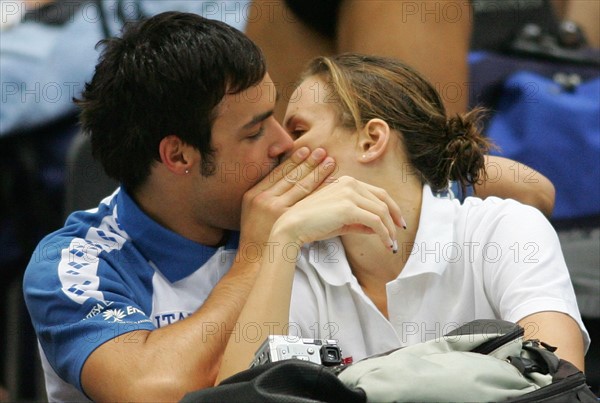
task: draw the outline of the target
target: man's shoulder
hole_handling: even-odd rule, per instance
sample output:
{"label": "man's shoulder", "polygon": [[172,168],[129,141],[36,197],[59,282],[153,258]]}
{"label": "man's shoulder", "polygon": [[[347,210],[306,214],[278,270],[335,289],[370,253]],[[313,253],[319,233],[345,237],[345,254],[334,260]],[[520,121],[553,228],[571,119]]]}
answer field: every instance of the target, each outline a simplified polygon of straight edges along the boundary
{"label": "man's shoulder", "polygon": [[43,271],[45,276],[57,271],[60,264],[65,262],[76,269],[78,265],[85,265],[99,258],[102,252],[110,252],[122,248],[128,240],[128,236],[120,227],[116,216],[114,203],[101,204],[98,208],[75,212],[69,215],[63,227],[45,236],[37,245],[33,252],[26,271],[26,279],[28,273]]}

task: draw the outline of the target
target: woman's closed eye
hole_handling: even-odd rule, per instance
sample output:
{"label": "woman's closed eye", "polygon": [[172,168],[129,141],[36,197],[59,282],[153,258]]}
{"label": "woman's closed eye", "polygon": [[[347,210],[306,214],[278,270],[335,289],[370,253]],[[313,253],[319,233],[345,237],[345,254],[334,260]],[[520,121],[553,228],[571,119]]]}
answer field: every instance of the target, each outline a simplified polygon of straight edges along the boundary
{"label": "woman's closed eye", "polygon": [[290,130],[290,135],[295,139],[297,139],[303,135],[306,131],[305,129],[299,128],[295,128],[292,130]]}

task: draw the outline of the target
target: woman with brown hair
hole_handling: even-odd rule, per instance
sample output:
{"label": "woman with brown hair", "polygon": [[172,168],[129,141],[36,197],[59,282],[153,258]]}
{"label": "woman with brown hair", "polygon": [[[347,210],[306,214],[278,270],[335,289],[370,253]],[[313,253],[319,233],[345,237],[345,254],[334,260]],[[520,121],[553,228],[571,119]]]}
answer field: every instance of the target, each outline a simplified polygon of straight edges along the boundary
{"label": "woman with brown hair", "polygon": [[244,369],[267,334],[291,334],[303,337],[337,339],[344,355],[356,360],[394,348],[438,337],[471,320],[497,318],[519,323],[526,329],[525,338],[537,338],[557,347],[557,354],[583,369],[583,356],[590,341],[581,319],[556,233],[540,211],[512,200],[467,198],[463,204],[444,193],[452,180],[465,187],[485,177],[484,155],[490,145],[479,129],[480,110],[448,117],[439,94],[420,74],[396,60],[381,57],[347,54],[328,58],[323,56],[312,61],[290,101],[283,125],[295,139],[295,149],[323,147],[329,153],[326,161],[336,168],[335,179],[285,212],[274,225],[256,284],[238,320],[240,334],[231,337],[225,353],[219,379]]}

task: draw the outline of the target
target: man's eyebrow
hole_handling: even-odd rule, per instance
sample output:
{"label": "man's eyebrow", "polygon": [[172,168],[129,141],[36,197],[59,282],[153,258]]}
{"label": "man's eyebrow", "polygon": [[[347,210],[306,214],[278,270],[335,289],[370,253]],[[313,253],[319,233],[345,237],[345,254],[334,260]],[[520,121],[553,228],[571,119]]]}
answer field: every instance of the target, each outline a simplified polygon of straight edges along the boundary
{"label": "man's eyebrow", "polygon": [[272,116],[274,112],[274,110],[269,110],[269,111],[256,115],[247,123],[243,125],[242,129],[248,129]]}
{"label": "man's eyebrow", "polygon": [[[268,118],[274,114],[274,110],[270,110],[270,111],[265,112],[255,116],[247,123],[241,128],[243,129],[248,129],[257,124]],[[280,92],[276,89],[275,94],[276,96],[275,101],[275,105],[279,101],[281,96]]]}

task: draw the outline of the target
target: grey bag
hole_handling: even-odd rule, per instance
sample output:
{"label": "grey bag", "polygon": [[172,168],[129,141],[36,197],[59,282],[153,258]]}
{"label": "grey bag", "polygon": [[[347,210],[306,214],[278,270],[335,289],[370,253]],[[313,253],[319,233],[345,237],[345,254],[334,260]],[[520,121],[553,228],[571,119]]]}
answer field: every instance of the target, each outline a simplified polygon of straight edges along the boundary
{"label": "grey bag", "polygon": [[583,373],[566,361],[559,359],[553,352],[554,348],[536,340],[523,341],[524,329],[517,324],[499,320],[477,320],[469,323],[442,337],[366,359],[342,369],[338,376],[344,384],[353,389],[359,388],[365,391],[368,401],[378,402],[433,401],[439,402],[520,401],[568,401],[597,402],[596,398],[587,385]]}

